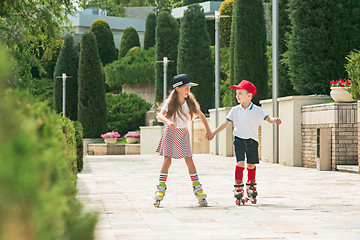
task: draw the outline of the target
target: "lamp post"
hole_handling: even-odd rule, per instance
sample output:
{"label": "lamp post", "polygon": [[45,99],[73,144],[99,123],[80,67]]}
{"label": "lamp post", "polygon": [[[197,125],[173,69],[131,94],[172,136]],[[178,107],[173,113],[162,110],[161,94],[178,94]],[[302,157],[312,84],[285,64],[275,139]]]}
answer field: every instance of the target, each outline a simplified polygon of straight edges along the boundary
{"label": "lamp post", "polygon": [[71,76],[67,76],[66,73],[62,73],[62,76],[58,76],[55,78],[62,78],[63,82],[63,97],[62,99],[63,105],[62,107],[63,117],[65,117],[65,111],[66,95],[66,80],[67,78],[71,78]]}
{"label": "lamp post", "polygon": [[170,60],[166,57],[163,57],[163,61],[156,61],[159,62],[163,63],[163,100],[165,101],[167,97],[167,71],[168,63],[171,62],[175,62]]}
{"label": "lamp post", "polygon": [[[215,15],[210,15],[206,16],[206,18],[213,19],[215,19],[215,128],[217,128],[219,124],[218,114],[219,102],[219,89],[220,69],[220,19],[225,17],[229,17],[231,16],[224,15],[220,15],[220,11],[215,11]],[[215,154],[218,155],[219,153],[218,139],[218,135],[216,135],[215,138]]]}
{"label": "lamp post", "polygon": [[[272,54],[273,62],[272,67],[273,77],[272,92],[273,100],[272,98],[273,104],[273,115],[274,117],[278,117],[278,104],[277,100],[278,94],[278,66],[279,58],[278,60],[279,54],[278,55],[279,41],[279,18],[278,14],[279,10],[278,0],[272,0],[272,13],[273,11],[272,20],[273,24],[272,33]],[[274,123],[273,128],[273,161],[274,163],[278,163],[278,125]]]}

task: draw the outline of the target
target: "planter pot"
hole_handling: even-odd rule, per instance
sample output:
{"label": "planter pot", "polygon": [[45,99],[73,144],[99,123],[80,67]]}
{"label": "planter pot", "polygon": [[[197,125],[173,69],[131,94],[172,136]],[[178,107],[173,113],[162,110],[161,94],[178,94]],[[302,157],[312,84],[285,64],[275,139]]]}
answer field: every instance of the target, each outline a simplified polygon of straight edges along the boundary
{"label": "planter pot", "polygon": [[139,142],[139,138],[132,138],[128,137],[127,139],[126,137],[126,142],[129,144],[133,144]]}
{"label": "planter pot", "polygon": [[113,144],[117,142],[117,138],[106,138],[104,139],[105,143],[109,144]]}
{"label": "planter pot", "polygon": [[331,91],[330,94],[333,100],[340,103],[345,102],[352,102],[356,101],[352,98],[351,94],[345,89],[349,89],[349,87],[331,87]]}

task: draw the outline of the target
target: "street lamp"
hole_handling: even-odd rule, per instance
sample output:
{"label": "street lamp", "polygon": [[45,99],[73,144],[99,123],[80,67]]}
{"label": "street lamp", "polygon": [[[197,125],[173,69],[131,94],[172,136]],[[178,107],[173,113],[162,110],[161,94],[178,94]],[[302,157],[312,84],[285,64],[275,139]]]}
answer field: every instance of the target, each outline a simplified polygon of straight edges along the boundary
{"label": "street lamp", "polygon": [[[220,11],[215,11],[215,15],[207,15],[206,18],[211,19],[215,19],[215,128],[217,128],[219,124],[218,114],[219,102],[219,89],[220,69],[220,18],[231,17],[227,15],[220,15]],[[218,139],[218,135],[216,135],[215,138],[215,154],[218,155],[219,153]]]}
{"label": "street lamp", "polygon": [[66,93],[66,80],[67,78],[71,78],[71,76],[67,76],[66,73],[62,73],[62,76],[58,76],[55,78],[62,78],[63,82],[63,106],[62,111],[63,113],[63,117],[65,117],[65,109]]}
{"label": "street lamp", "polygon": [[168,63],[171,62],[175,62],[170,60],[166,57],[163,57],[163,61],[155,61],[158,62],[163,63],[163,100],[165,101],[167,97],[167,71]]}

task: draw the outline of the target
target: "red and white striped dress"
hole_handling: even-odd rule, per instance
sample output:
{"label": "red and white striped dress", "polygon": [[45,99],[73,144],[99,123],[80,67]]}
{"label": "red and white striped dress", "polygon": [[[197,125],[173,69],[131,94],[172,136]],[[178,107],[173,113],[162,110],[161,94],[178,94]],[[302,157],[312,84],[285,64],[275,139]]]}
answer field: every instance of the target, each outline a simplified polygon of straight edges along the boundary
{"label": "red and white striped dress", "polygon": [[[192,154],[190,142],[190,136],[187,127],[189,120],[189,109],[187,104],[185,100],[185,102],[182,106],[183,113],[186,115],[180,118],[178,115],[175,119],[174,115],[170,120],[174,122],[177,128],[172,129],[167,125],[161,137],[158,147],[156,151],[162,156],[169,157],[176,159],[187,157],[192,157]],[[169,100],[167,100],[164,105],[163,109],[168,112],[168,104]]]}
{"label": "red and white striped dress", "polygon": [[169,157],[176,159],[178,159],[186,157],[192,157],[192,154],[190,142],[190,136],[187,128],[181,128],[171,129],[171,128],[167,126],[164,131],[161,138],[157,149],[156,152],[159,152],[160,156],[164,156]]}

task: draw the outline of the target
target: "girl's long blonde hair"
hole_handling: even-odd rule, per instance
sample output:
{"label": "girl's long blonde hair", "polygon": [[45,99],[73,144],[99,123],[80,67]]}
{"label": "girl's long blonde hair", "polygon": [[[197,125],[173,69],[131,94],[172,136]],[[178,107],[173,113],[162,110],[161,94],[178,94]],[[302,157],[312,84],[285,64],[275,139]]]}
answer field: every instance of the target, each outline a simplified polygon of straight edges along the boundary
{"label": "girl's long blonde hair", "polygon": [[[168,96],[169,101],[168,106],[168,110],[165,115],[165,117],[169,119],[173,116],[176,118],[178,115],[181,119],[185,120],[181,117],[185,115],[180,104],[178,100],[178,93],[175,89],[170,92],[169,98]],[[186,101],[189,108],[190,121],[191,120],[193,120],[194,116],[195,113],[196,115],[197,110],[200,110],[200,106],[196,99],[194,95],[190,92],[185,100]],[[163,105],[164,105],[166,100],[161,104],[160,109],[161,109]]]}

